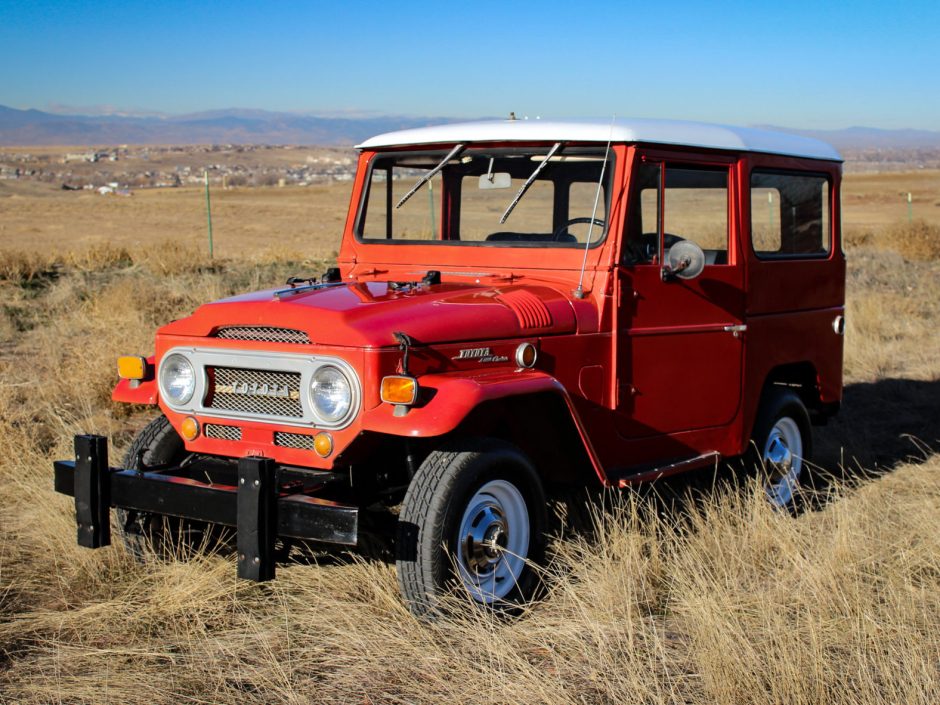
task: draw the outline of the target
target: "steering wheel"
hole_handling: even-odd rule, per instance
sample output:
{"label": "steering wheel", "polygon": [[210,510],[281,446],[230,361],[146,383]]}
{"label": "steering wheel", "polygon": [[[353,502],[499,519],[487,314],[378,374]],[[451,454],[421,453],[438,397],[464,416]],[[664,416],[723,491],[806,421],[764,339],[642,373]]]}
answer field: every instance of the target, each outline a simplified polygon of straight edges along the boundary
{"label": "steering wheel", "polygon": [[561,240],[562,236],[568,232],[568,227],[577,224],[593,224],[602,228],[606,226],[606,221],[600,218],[582,217],[576,217],[568,220],[557,228],[552,235],[552,241],[557,242]]}
{"label": "steering wheel", "polygon": [[[627,245],[627,260],[634,264],[643,264],[652,262],[655,257],[658,256],[658,233],[643,233],[638,239],[629,241]],[[664,255],[674,245],[684,239],[671,233],[664,233],[663,239],[664,249]]]}

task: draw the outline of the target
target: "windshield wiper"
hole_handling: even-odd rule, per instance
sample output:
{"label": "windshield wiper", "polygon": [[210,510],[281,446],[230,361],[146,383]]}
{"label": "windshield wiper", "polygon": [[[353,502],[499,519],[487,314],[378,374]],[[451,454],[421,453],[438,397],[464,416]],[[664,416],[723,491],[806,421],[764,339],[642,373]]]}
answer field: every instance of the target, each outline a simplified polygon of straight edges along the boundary
{"label": "windshield wiper", "polygon": [[425,174],[399,201],[396,206],[396,209],[400,208],[413,194],[419,190],[422,185],[430,181],[436,174],[442,170],[447,163],[465,149],[466,144],[458,144],[447,154],[435,168]]}
{"label": "windshield wiper", "polygon": [[505,222],[514,208],[526,192],[543,168],[547,165],[550,160],[561,147],[563,143],[559,142],[553,146],[544,159],[538,166],[522,186],[499,220],[500,225]]}

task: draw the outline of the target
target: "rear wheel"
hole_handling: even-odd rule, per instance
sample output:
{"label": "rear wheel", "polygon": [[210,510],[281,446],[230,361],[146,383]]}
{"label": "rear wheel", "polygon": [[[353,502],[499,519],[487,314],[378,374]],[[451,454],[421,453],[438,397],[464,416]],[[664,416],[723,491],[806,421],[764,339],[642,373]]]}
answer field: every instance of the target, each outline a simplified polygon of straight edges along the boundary
{"label": "rear wheel", "polygon": [[756,423],[753,438],[753,450],[765,476],[765,492],[771,504],[779,508],[793,507],[806,466],[811,457],[812,447],[811,427],[808,413],[800,397],[791,390],[782,388],[773,388],[765,397]]}
{"label": "rear wheel", "polygon": [[399,586],[411,611],[419,617],[434,617],[440,610],[441,598],[449,592],[465,593],[477,604],[508,610],[529,598],[537,587],[538,577],[532,565],[542,561],[545,546],[546,504],[541,483],[530,461],[517,447],[494,440],[475,440],[455,444],[450,448],[432,452],[418,469],[406,494],[399,518],[397,565]]}
{"label": "rear wheel", "polygon": [[[138,559],[143,560],[153,553],[165,557],[174,556],[181,557],[189,551],[200,547],[206,538],[207,524],[128,509],[118,509],[116,513],[123,542],[128,551]],[[143,470],[165,466],[179,465],[187,456],[183,441],[165,417],[160,415],[149,423],[134,439],[124,458],[123,467],[128,469]]]}

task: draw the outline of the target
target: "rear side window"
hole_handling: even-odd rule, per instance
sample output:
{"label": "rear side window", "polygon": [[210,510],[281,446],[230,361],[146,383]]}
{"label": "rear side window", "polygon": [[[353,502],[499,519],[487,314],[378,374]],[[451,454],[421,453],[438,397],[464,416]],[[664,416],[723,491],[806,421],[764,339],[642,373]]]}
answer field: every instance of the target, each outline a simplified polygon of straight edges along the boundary
{"label": "rear side window", "polygon": [[751,176],[751,235],[753,248],[758,257],[763,259],[803,257],[824,257],[828,255],[831,247],[829,181],[825,175],[754,170]]}

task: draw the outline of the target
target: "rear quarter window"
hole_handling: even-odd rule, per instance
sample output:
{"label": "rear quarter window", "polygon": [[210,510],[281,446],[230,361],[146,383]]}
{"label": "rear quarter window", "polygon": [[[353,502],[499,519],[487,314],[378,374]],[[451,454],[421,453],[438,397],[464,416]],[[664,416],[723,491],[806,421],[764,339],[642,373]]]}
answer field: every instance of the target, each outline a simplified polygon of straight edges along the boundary
{"label": "rear quarter window", "polygon": [[751,202],[751,240],[755,254],[762,259],[787,258],[826,258],[831,249],[830,186],[828,177],[823,174],[754,170],[750,180]]}

